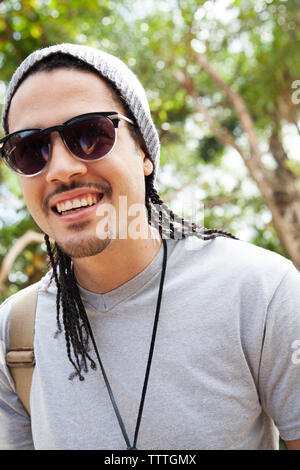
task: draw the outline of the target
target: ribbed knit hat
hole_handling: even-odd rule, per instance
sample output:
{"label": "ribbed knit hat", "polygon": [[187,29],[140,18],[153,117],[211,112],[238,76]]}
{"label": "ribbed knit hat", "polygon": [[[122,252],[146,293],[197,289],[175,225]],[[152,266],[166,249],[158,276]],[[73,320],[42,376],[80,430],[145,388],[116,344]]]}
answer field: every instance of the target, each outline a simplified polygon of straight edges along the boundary
{"label": "ribbed knit hat", "polygon": [[56,53],[63,53],[77,58],[93,67],[96,72],[113,83],[128,106],[131,111],[140,130],[150,156],[154,164],[154,179],[156,176],[159,165],[160,151],[160,147],[159,138],[151,117],[149,106],[145,91],[135,74],[118,58],[103,51],[87,46],[63,43],[37,50],[30,54],[19,66],[14,73],[8,86],[5,97],[2,113],[2,124],[6,133],[8,132],[7,125],[7,116],[11,100],[23,76],[37,63],[47,56]]}

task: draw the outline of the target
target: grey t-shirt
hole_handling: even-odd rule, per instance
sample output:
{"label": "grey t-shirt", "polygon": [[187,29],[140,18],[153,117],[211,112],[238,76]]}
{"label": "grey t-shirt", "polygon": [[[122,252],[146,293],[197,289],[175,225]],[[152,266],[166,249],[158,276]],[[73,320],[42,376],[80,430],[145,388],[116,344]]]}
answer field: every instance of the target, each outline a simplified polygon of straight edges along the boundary
{"label": "grey t-shirt", "polygon": [[[146,450],[211,449],[278,449],[278,430],[284,440],[300,439],[300,275],[292,263],[279,255],[245,242],[221,237],[207,242],[194,239],[176,241],[168,240],[168,262],[154,354],[137,447]],[[0,362],[0,449],[126,449],[125,443],[99,369],[87,373],[83,382],[68,379],[73,369],[67,357],[63,333],[54,339],[56,328],[55,286],[48,274],[41,282],[37,308],[35,342],[36,363],[31,390],[31,421],[17,397],[4,358],[8,345],[11,298],[2,305],[0,312],[1,357]],[[111,292],[100,296],[80,288],[102,359],[129,436],[133,439],[150,343],[161,271],[163,252],[162,247],[151,264],[134,278]]]}

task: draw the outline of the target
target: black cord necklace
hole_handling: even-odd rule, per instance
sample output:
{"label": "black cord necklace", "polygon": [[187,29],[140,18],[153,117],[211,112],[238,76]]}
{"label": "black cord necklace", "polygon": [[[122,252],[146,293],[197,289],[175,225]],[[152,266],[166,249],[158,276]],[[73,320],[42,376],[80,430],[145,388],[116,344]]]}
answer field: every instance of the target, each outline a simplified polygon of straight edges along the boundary
{"label": "black cord necklace", "polygon": [[136,448],[139,430],[147,388],[151,365],[155,341],[160,309],[162,294],[167,262],[167,247],[166,240],[163,238],[163,249],[164,247],[163,262],[160,283],[157,301],[156,310],[150,347],[144,381],[140,403],[134,436],[133,445],[131,443],[115,399],[108,379],[97,347],[90,323],[87,317],[87,325],[93,345],[102,373],[109,396],[113,407],[128,450],[139,450]]}

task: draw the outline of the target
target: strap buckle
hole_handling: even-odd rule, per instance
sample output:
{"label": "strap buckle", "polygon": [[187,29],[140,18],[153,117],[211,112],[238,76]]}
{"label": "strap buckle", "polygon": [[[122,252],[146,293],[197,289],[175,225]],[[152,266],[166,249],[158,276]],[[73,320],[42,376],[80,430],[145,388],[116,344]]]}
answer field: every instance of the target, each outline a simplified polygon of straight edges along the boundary
{"label": "strap buckle", "polygon": [[31,367],[35,365],[35,362],[34,351],[33,347],[20,347],[18,348],[12,348],[7,351],[6,358],[6,362],[7,366],[11,368],[16,367]]}

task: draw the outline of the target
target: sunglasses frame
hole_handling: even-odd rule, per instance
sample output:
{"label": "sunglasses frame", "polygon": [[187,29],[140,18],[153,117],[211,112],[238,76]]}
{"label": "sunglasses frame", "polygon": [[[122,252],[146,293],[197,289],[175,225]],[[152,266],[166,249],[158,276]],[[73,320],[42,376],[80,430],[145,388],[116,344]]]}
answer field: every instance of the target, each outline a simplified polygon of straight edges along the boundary
{"label": "sunglasses frame", "polygon": [[[40,133],[43,135],[49,135],[53,132],[58,132],[65,146],[75,159],[82,161],[86,163],[90,163],[104,159],[112,152],[117,141],[117,131],[120,120],[123,120],[134,126],[137,125],[132,120],[117,112],[95,112],[82,114],[71,118],[59,125],[53,126],[46,128],[26,128],[9,134],[0,139],[0,151],[1,157],[8,168],[15,173],[24,177],[31,177],[39,175],[46,170],[51,160],[51,147],[49,153],[49,158],[44,167],[38,172],[30,175],[19,172],[10,166],[4,155],[4,145],[11,137],[17,134],[28,131],[33,131],[31,135],[36,133]],[[100,116],[108,118],[113,123],[115,130],[115,138],[111,149],[103,156],[90,160],[83,159],[75,155],[69,148],[63,135],[63,129],[73,121],[84,117],[88,118],[95,116]],[[50,148],[51,144],[49,144]]]}

